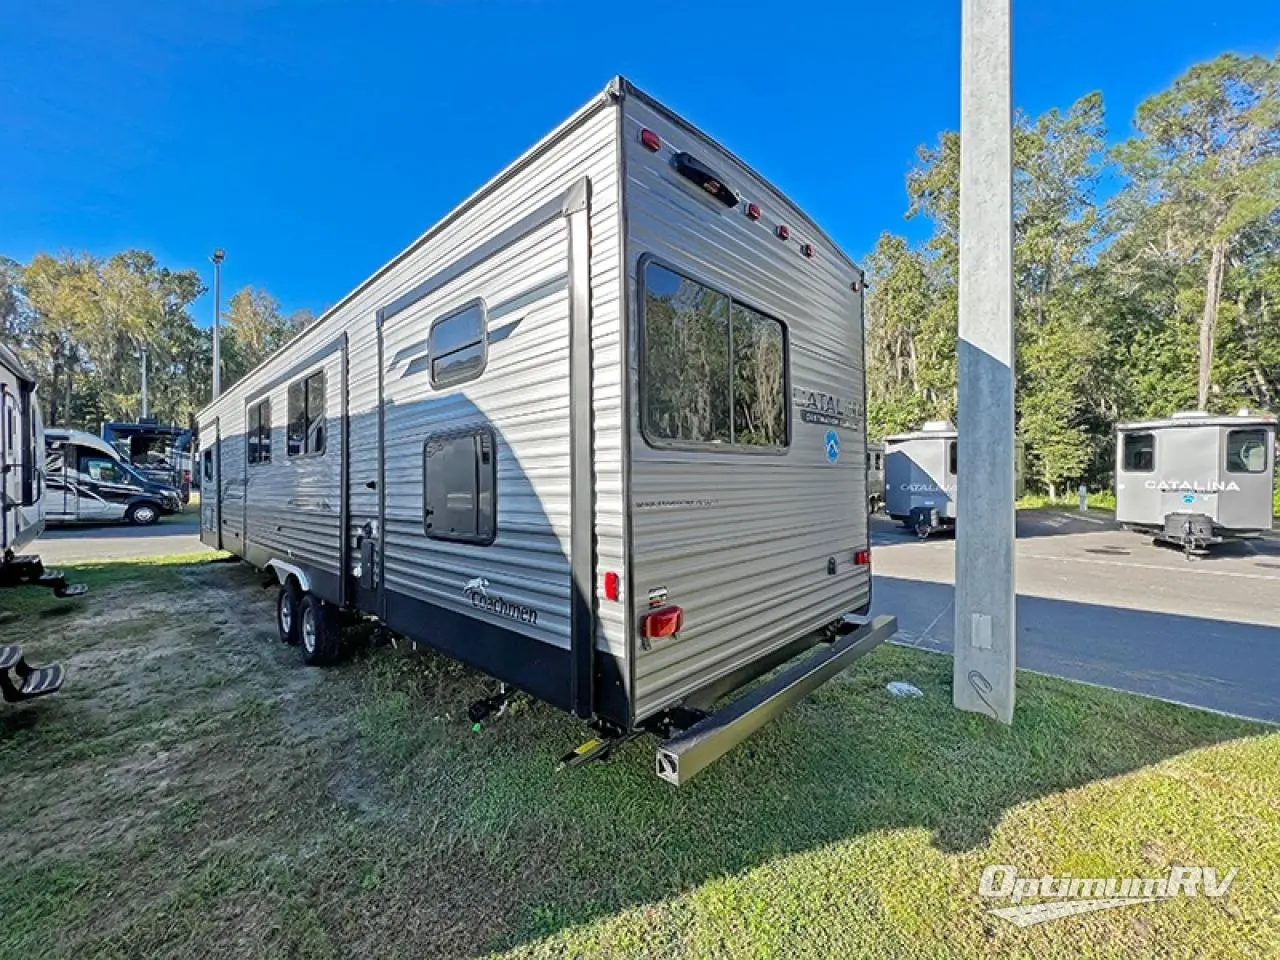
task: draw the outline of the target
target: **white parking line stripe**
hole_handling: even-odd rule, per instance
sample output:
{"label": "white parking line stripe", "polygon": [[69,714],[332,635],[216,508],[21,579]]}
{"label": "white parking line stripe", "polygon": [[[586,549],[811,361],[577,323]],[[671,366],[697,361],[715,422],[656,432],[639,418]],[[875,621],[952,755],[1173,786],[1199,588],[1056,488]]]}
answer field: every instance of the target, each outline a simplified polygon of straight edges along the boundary
{"label": "white parking line stripe", "polygon": [[1194,564],[1187,564],[1186,567],[1168,566],[1091,558],[1054,556],[1023,553],[1018,555],[1019,559],[1052,561],[1057,562],[1069,562],[1130,568],[1137,568],[1168,572],[1186,572],[1198,575],[1207,575],[1280,582],[1280,576],[1208,569]]}

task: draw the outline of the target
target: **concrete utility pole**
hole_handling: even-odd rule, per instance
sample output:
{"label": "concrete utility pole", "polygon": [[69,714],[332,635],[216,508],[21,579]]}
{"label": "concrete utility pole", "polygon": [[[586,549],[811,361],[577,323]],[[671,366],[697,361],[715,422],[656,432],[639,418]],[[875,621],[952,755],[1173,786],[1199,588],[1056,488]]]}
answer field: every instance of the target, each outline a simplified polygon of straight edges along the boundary
{"label": "concrete utility pole", "polygon": [[1014,710],[1016,651],[1014,560],[1015,535],[1014,474],[1014,347],[1012,267],[1011,0],[962,0],[962,36],[959,294],[957,527],[953,697],[956,709],[983,713],[1010,724]]}
{"label": "concrete utility pole", "polygon": [[214,251],[210,258],[214,268],[214,317],[212,330],[213,346],[212,397],[216,400],[221,394],[220,322],[220,270],[225,254],[223,249],[219,248]]}

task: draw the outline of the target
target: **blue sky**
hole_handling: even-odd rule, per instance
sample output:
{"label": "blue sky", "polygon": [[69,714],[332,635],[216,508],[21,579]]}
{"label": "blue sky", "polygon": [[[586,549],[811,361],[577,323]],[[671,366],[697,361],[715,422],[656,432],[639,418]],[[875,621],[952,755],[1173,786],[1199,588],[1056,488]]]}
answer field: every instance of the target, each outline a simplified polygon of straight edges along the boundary
{"label": "blue sky", "polygon": [[[104,254],[131,246],[150,249],[168,266],[209,272],[208,253],[225,247],[224,292],[249,284],[265,286],[289,309],[331,305],[620,72],[719,139],[783,189],[858,258],[883,230],[904,230],[904,178],[917,146],[958,123],[959,0],[888,4],[833,2],[642,3],[458,2],[379,3],[293,2],[74,2],[5,0],[0,37],[0,253],[25,261],[39,250],[75,249]],[[1230,50],[1271,54],[1280,46],[1280,4],[1257,1],[1014,0],[1014,101],[1032,113],[1102,89],[1113,138],[1124,136],[1136,104],[1194,62]],[[211,309],[208,297],[197,308],[202,325]]]}

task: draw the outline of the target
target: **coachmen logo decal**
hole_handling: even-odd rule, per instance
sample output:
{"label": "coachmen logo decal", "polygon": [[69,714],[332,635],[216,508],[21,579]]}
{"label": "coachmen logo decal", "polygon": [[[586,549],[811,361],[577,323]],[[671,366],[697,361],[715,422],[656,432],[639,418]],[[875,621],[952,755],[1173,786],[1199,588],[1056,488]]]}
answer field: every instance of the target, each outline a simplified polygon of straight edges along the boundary
{"label": "coachmen logo decal", "polygon": [[469,597],[473,607],[503,618],[533,625],[538,623],[538,614],[535,609],[506,599],[498,595],[489,593],[490,581],[483,577],[475,577],[468,581],[462,591],[463,595]]}

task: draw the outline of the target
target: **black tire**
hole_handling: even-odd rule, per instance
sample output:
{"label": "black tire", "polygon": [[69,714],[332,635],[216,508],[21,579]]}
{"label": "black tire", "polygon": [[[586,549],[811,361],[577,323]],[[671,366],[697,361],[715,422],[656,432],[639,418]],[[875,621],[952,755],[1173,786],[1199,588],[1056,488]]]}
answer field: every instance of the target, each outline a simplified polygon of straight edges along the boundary
{"label": "black tire", "polygon": [[278,634],[281,642],[288,645],[296,645],[300,642],[299,623],[299,602],[301,593],[295,580],[291,578],[281,585],[277,601],[276,613]]}
{"label": "black tire", "polygon": [[126,510],[125,520],[132,525],[141,526],[147,526],[157,523],[160,516],[160,508],[151,502],[140,502],[132,505]]}
{"label": "black tire", "polygon": [[327,666],[337,661],[339,652],[340,631],[337,613],[332,607],[310,593],[303,595],[298,608],[298,626],[304,662],[312,666]]}

